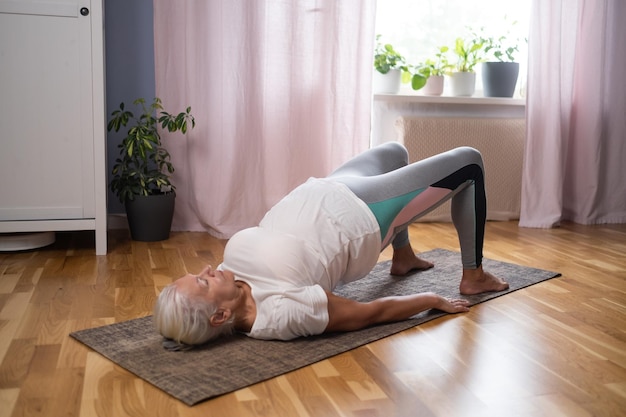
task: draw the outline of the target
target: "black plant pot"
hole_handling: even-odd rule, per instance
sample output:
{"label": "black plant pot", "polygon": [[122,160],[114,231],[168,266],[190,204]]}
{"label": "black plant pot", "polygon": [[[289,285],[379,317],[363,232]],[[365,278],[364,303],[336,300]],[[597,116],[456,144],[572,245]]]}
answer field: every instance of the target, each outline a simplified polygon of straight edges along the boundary
{"label": "black plant pot", "polygon": [[511,62],[486,62],[482,64],[482,76],[484,92],[484,97],[512,97],[514,93],[519,73],[519,63]]}
{"label": "black plant pot", "polygon": [[175,203],[175,192],[146,196],[137,196],[132,200],[126,200],[125,205],[130,232],[132,240],[148,242],[159,241],[168,239],[171,227]]}

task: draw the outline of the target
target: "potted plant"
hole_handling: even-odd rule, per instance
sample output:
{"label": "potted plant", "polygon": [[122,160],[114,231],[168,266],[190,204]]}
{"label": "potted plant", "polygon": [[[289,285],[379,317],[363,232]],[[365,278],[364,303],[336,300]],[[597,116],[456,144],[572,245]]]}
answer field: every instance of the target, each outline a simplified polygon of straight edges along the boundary
{"label": "potted plant", "polygon": [[452,94],[456,96],[472,96],[475,91],[475,85],[476,75],[474,70],[475,66],[483,60],[482,55],[483,42],[478,38],[473,36],[469,39],[457,38],[455,44],[453,51],[457,56],[457,62],[453,72],[450,75],[452,90]]}
{"label": "potted plant", "polygon": [[444,76],[452,67],[447,58],[446,54],[449,50],[449,46],[441,46],[436,54],[434,59],[427,59],[419,68],[419,73],[427,79],[426,83],[424,87],[423,94],[428,95],[440,96],[443,92],[444,86]]}
{"label": "potted plant", "polygon": [[411,65],[408,65],[402,68],[402,74],[401,79],[402,83],[410,83],[413,90],[418,90],[422,88],[426,85],[428,77],[424,76],[420,71],[419,67]]}
{"label": "potted plant", "polygon": [[487,62],[482,63],[482,78],[485,97],[513,97],[519,73],[519,63],[515,61],[515,54],[519,52],[519,39],[509,39],[509,34],[496,37],[484,37],[482,40],[485,46],[484,50],[487,56]]}
{"label": "potted plant", "polygon": [[376,45],[374,53],[374,65],[375,71],[373,77],[373,93],[389,93],[393,94],[398,93],[400,87],[402,67],[406,66],[405,58],[398,52],[394,48],[391,44],[383,44],[380,40],[381,35],[376,35]]}
{"label": "potted plant", "polygon": [[376,93],[398,94],[401,82],[407,83],[411,81],[411,87],[415,90],[422,88],[426,82],[426,78],[415,68],[407,64],[405,57],[393,48],[392,44],[383,44],[380,40],[381,35],[376,35],[376,46],[374,54],[374,66],[375,70],[373,80],[373,92]]}
{"label": "potted plant", "polygon": [[181,131],[184,135],[190,126],[195,128],[195,120],[191,113],[190,107],[176,115],[164,111],[161,100],[155,97],[150,105],[141,97],[132,102],[142,110],[138,116],[126,108],[123,101],[118,109],[113,111],[107,127],[108,131],[118,132],[121,128],[127,128],[126,135],[118,146],[120,151],[112,170],[111,189],[125,206],[132,239],[143,241],[155,241],[168,239],[170,230],[174,208],[175,188],[169,179],[174,170],[169,153],[163,146],[158,128],[166,129],[170,132]]}

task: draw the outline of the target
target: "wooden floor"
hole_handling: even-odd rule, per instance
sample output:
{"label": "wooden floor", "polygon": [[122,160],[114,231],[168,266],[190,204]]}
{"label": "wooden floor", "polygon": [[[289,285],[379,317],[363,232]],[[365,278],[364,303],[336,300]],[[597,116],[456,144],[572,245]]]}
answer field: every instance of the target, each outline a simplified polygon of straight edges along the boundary
{"label": "wooden floor", "polygon": [[[174,233],[169,241],[148,244],[130,241],[124,231],[109,232],[109,255],[95,257],[92,232],[59,233],[55,245],[42,250],[0,255],[0,416],[328,416],[481,416],[626,416],[626,225],[596,226],[567,225],[549,230],[519,228],[515,222],[490,222],[487,226],[485,257],[562,272],[563,276],[476,306],[468,313],[440,319],[277,378],[189,408],[68,337],[71,331],[148,315],[159,289],[187,271],[198,272],[205,263],[219,264],[225,242],[201,233]],[[437,248],[457,249],[456,235],[450,224],[421,224],[411,227],[412,242],[417,252]],[[385,251],[380,258],[387,259],[391,252]]]}

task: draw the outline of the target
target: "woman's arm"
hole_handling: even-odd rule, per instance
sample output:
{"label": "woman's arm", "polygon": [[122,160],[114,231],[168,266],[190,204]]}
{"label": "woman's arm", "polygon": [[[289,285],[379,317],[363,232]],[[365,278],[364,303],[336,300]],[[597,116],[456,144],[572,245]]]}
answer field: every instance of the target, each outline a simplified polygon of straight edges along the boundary
{"label": "woman's arm", "polygon": [[433,293],[422,293],[410,295],[380,298],[370,302],[363,303],[341,297],[327,291],[329,322],[324,332],[349,331],[358,330],[376,324],[405,320],[423,311],[434,308],[450,313],[468,312],[468,301],[459,299],[449,300]]}

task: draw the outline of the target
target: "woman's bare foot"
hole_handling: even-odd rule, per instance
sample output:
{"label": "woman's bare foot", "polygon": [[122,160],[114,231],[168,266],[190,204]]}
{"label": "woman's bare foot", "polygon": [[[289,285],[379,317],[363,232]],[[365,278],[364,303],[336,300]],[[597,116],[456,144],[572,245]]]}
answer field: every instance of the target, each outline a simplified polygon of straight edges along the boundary
{"label": "woman's bare foot", "polygon": [[503,291],[509,288],[509,284],[501,279],[488,272],[483,271],[482,265],[475,269],[463,269],[462,279],[460,285],[460,293],[464,295],[471,295],[489,292],[494,292]]}
{"label": "woman's bare foot", "polygon": [[424,270],[432,268],[435,264],[417,257],[410,245],[408,245],[393,251],[392,264],[390,270],[390,275],[398,275],[400,276],[405,275],[414,270]]}

